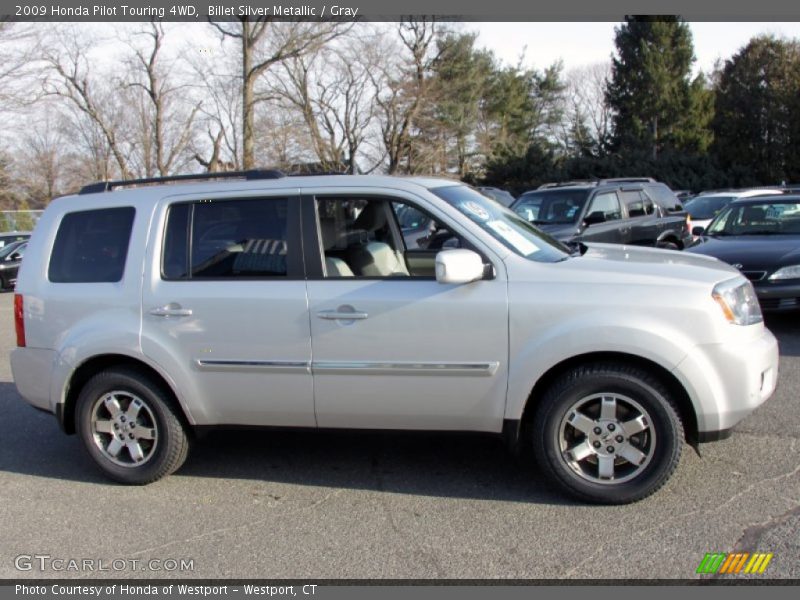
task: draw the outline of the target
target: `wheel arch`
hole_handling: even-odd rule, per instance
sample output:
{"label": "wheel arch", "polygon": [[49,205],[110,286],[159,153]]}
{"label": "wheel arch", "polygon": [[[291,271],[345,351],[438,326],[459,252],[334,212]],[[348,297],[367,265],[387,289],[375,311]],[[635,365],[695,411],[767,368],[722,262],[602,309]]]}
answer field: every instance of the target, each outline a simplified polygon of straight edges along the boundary
{"label": "wheel arch", "polygon": [[698,425],[695,410],[688,393],[678,379],[669,371],[658,363],[643,357],[622,352],[605,351],[580,354],[565,359],[549,368],[535,383],[527,399],[519,421],[505,422],[504,435],[508,444],[518,452],[521,448],[522,433],[530,424],[539,401],[549,387],[563,374],[579,366],[596,363],[616,363],[627,366],[637,366],[655,376],[666,387],[674,401],[684,428],[686,440],[691,443],[696,443],[698,436]]}
{"label": "wheel arch", "polygon": [[128,368],[144,375],[162,388],[174,402],[186,430],[191,430],[191,420],[171,382],[155,368],[143,361],[124,354],[102,354],[89,358],[79,365],[71,374],[67,381],[63,402],[56,412],[62,429],[68,434],[76,433],[75,412],[77,400],[85,384],[96,374],[107,369],[118,367]]}
{"label": "wheel arch", "polygon": [[679,233],[673,229],[669,229],[668,231],[662,232],[656,240],[656,244],[668,243],[673,244],[679,249],[683,249],[683,244],[681,241]]}

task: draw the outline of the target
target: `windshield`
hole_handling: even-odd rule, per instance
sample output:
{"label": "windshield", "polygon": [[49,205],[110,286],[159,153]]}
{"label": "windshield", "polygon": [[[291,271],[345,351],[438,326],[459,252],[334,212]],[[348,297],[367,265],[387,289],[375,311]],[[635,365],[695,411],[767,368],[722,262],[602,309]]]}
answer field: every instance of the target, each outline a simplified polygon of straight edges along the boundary
{"label": "windshield", "polygon": [[723,209],[728,204],[736,198],[733,196],[714,196],[702,197],[694,198],[690,203],[685,204],[686,210],[693,219],[701,220],[706,219],[711,219]]}
{"label": "windshield", "polygon": [[765,202],[754,203],[732,203],[717,216],[707,229],[707,234],[712,236],[727,235],[800,235],[800,203],[790,202]]}
{"label": "windshield", "polygon": [[505,207],[509,207],[516,199],[508,192],[503,190],[490,188],[478,188],[480,192],[498,202]]}
{"label": "windshield", "polygon": [[432,189],[431,192],[448,203],[479,226],[487,233],[515,253],[528,259],[539,262],[555,262],[569,257],[569,252],[567,248],[520,217],[472,188],[460,185]]}
{"label": "windshield", "polygon": [[531,192],[522,195],[513,207],[514,212],[533,224],[570,224],[576,222],[587,199],[589,194],[588,190],[582,189],[555,189],[550,190]]}
{"label": "windshield", "polygon": [[410,205],[398,204],[394,207],[401,229],[406,230],[413,230],[427,227],[430,223],[431,219],[423,213]]}
{"label": "windshield", "polygon": [[0,251],[0,259],[4,259],[22,246],[23,246],[25,242],[19,241],[17,242],[13,242],[3,247]]}

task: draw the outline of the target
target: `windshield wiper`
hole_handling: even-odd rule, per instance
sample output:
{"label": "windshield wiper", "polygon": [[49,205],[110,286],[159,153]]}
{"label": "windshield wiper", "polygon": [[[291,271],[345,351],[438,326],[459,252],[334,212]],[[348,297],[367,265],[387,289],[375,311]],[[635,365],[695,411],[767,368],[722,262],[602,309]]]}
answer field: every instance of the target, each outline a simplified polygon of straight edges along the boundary
{"label": "windshield wiper", "polygon": [[738,235],[778,235],[782,233],[774,230],[755,230],[753,231],[748,231],[739,233]]}

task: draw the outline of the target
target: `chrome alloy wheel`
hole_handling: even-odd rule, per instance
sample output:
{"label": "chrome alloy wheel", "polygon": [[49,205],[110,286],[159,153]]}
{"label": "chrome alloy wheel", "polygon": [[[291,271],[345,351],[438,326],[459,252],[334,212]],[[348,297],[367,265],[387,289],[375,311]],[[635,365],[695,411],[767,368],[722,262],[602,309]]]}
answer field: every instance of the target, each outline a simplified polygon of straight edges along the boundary
{"label": "chrome alloy wheel", "polygon": [[641,474],[653,458],[656,445],[656,436],[651,417],[641,404],[628,397],[614,393],[596,393],[578,400],[566,412],[560,423],[558,434],[558,442],[562,458],[571,469],[582,478],[597,484],[618,484],[632,479]]}
{"label": "chrome alloy wheel", "polygon": [[111,391],[96,399],[91,411],[91,429],[94,442],[105,458],[117,465],[125,467],[137,467],[143,465],[152,458],[158,442],[158,427],[152,410],[135,394],[124,391]]}

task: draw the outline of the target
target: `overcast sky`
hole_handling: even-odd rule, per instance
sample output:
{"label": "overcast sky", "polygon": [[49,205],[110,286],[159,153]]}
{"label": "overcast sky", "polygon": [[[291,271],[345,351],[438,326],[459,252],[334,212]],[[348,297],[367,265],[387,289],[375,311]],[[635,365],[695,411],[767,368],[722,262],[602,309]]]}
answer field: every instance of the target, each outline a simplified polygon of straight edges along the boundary
{"label": "overcast sky", "polygon": [[[478,43],[494,51],[497,56],[509,64],[516,64],[521,53],[525,52],[525,65],[542,69],[560,58],[564,61],[565,70],[582,65],[608,60],[614,50],[614,29],[619,23],[592,22],[588,23],[566,22],[551,23],[529,22],[509,23],[468,23],[464,25],[464,30],[476,30],[480,32]],[[750,38],[761,33],[769,33],[790,38],[800,38],[800,23],[792,22],[773,23],[751,22],[690,22],[697,61],[694,67],[710,73],[717,58],[727,59],[748,42]]]}

